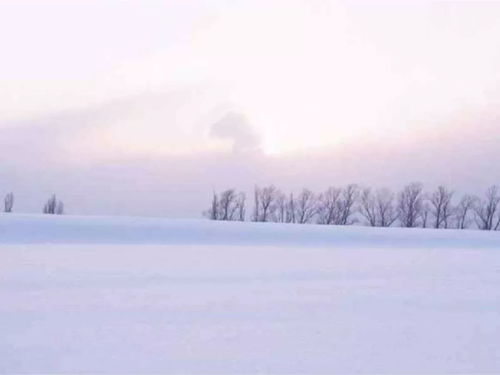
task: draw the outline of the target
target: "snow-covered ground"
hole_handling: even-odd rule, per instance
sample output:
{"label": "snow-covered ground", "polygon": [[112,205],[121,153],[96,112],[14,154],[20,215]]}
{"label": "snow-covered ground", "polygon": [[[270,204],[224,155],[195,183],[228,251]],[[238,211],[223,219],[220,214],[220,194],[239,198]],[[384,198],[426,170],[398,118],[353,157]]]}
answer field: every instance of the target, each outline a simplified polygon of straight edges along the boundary
{"label": "snow-covered ground", "polygon": [[0,215],[0,373],[9,373],[342,373],[500,373],[500,233],[474,231],[430,230],[392,228],[334,227],[152,219]]}

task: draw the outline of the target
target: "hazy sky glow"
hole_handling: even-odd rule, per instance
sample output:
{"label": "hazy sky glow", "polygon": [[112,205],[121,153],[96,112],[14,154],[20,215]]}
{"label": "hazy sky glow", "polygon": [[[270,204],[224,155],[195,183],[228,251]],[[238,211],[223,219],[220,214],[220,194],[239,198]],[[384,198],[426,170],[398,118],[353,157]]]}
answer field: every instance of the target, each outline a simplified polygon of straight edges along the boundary
{"label": "hazy sky glow", "polygon": [[[292,190],[305,184],[317,189],[353,181],[396,187],[410,180],[421,180],[430,184],[447,183],[461,189],[477,189],[499,180],[500,132],[500,3],[428,1],[226,0],[117,1],[109,0],[3,0],[0,5],[0,145],[3,151],[0,191],[17,190],[20,210],[38,210],[39,200],[52,191],[60,192],[73,212],[196,216],[211,189],[232,186],[247,188],[256,183],[287,184]],[[135,194],[148,195],[143,207],[131,201]],[[91,197],[107,202],[98,205]],[[187,208],[178,203],[189,200]],[[183,199],[169,197],[173,192]]]}

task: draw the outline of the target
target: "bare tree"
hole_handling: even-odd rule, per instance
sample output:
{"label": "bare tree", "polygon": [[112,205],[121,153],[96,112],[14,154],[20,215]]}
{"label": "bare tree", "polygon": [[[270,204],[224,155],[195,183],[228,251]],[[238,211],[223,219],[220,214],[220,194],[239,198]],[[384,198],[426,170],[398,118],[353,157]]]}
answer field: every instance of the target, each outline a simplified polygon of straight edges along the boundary
{"label": "bare tree", "polygon": [[[430,195],[424,194],[422,184],[415,182],[404,187],[396,196],[389,189],[381,189],[374,191],[370,188],[360,190],[357,185],[351,184],[342,189],[331,187],[321,194],[317,195],[310,190],[304,188],[297,197],[292,194],[288,196],[272,185],[263,188],[255,187],[254,195],[255,203],[252,220],[263,222],[298,223],[303,224],[313,222],[330,225],[348,225],[356,223],[358,213],[365,218],[368,225],[385,227],[391,226],[397,219],[402,227],[423,227],[446,228],[453,226],[459,229],[468,228],[474,218],[479,229],[486,230],[500,230],[500,186],[493,185],[487,191],[483,200],[470,195],[464,195],[455,208],[452,203],[454,192],[441,185]],[[245,194],[234,189],[228,189],[219,194],[213,192],[211,206],[202,214],[212,220],[244,221],[246,217]],[[49,214],[64,214],[64,204],[53,194],[45,204],[43,212]],[[4,212],[11,212],[14,201],[13,193],[8,193],[4,200]]]}
{"label": "bare tree", "polygon": [[483,230],[498,230],[500,223],[500,214],[499,210],[500,198],[499,186],[493,185],[487,190],[486,195],[484,200],[480,200],[475,206],[476,222],[479,228]]}
{"label": "bare tree", "polygon": [[56,205],[55,212],[56,215],[63,215],[64,213],[64,203],[62,201],[58,201]]}
{"label": "bare tree", "polygon": [[278,193],[277,189],[272,185],[271,186],[265,187],[261,190],[261,220],[259,221],[265,222],[273,220],[273,215],[275,208],[275,200]]}
{"label": "bare tree", "polygon": [[420,218],[421,219],[420,224],[422,228],[428,228],[429,226],[429,218],[431,210],[430,205],[426,198],[425,194],[423,195]]}
{"label": "bare tree", "polygon": [[278,223],[283,223],[287,222],[287,198],[285,194],[281,192],[279,192],[276,197],[276,204],[275,221],[280,222]]}
{"label": "bare tree", "polygon": [[296,213],[297,223],[302,224],[309,223],[317,212],[316,196],[313,192],[307,189],[303,189],[301,193],[299,194],[297,198]]}
{"label": "bare tree", "polygon": [[213,194],[212,200],[210,208],[203,213],[203,214],[211,220],[234,221],[238,220],[243,222],[245,218],[245,193],[236,193],[235,189],[227,189],[220,194],[220,197],[215,191]]}
{"label": "bare tree", "polygon": [[234,220],[235,213],[237,212],[236,197],[236,193],[235,189],[229,189],[222,192],[220,196],[219,203],[219,214],[220,220],[226,221],[230,221]]}
{"label": "bare tree", "polygon": [[398,214],[394,206],[394,194],[390,190],[386,189],[378,189],[376,195],[376,202],[378,218],[378,225],[382,227],[388,227],[392,225],[398,218]]}
{"label": "bare tree", "polygon": [[219,205],[218,194],[214,191],[212,196],[212,200],[211,205],[209,209],[203,212],[203,216],[204,216],[211,220],[218,220],[219,218]]}
{"label": "bare tree", "polygon": [[436,191],[432,193],[429,200],[430,204],[430,211],[434,218],[433,224],[434,228],[447,228],[449,220],[453,213],[453,208],[451,204],[452,199],[454,192],[450,190],[443,186],[439,186]]}
{"label": "bare tree", "polygon": [[58,200],[55,194],[53,194],[48,200],[44,206],[43,211],[44,214],[56,214],[60,215],[64,213],[64,206],[63,202]]}
{"label": "bare tree", "polygon": [[263,188],[255,187],[254,195],[255,199],[255,205],[254,210],[253,221],[266,222],[274,220],[274,213],[276,209],[276,203],[275,201],[279,193],[279,192],[273,185]]}
{"label": "bare tree", "polygon": [[4,212],[8,213],[12,212],[13,207],[14,203],[14,194],[11,192],[7,194],[4,199]]}
{"label": "bare tree", "polygon": [[341,225],[351,225],[356,221],[351,217],[354,213],[354,208],[359,196],[359,187],[355,184],[351,184],[342,189],[341,197],[339,205],[340,211],[340,218],[338,224]]}
{"label": "bare tree", "polygon": [[55,194],[51,196],[46,203],[43,209],[43,213],[46,214],[55,214],[56,204],[57,206],[57,200]]}
{"label": "bare tree", "polygon": [[397,213],[393,204],[394,198],[394,194],[387,189],[378,189],[374,195],[369,187],[362,190],[360,198],[360,207],[359,207],[361,215],[365,218],[370,226],[374,226],[387,227],[392,225],[397,218]]}
{"label": "bare tree", "polygon": [[235,203],[237,208],[237,212],[238,218],[237,216],[238,221],[245,221],[246,215],[246,206],[245,208],[246,197],[245,193],[241,192],[237,195],[236,201]]}
{"label": "bare tree", "polygon": [[287,202],[286,205],[285,222],[288,223],[295,223],[296,221],[296,206],[295,199],[293,195],[293,193],[291,193]]}
{"label": "bare tree", "polygon": [[254,207],[251,221],[257,222],[260,221],[260,190],[258,186],[255,186],[254,189]]}
{"label": "bare tree", "polygon": [[366,219],[369,225],[373,227],[378,226],[379,221],[378,218],[377,203],[373,193],[370,188],[364,188],[361,194],[360,201],[360,212],[362,216]]}
{"label": "bare tree", "polygon": [[422,219],[423,209],[423,188],[421,184],[414,182],[404,187],[398,196],[398,202],[397,206],[398,210],[398,214],[401,226],[410,228],[419,226],[419,218],[421,218],[424,224],[426,221],[426,217]]}
{"label": "bare tree", "polygon": [[458,204],[455,210],[455,221],[457,229],[465,229],[469,226],[471,221],[470,214],[474,211],[478,198],[470,195],[464,195]]}
{"label": "bare tree", "polygon": [[340,215],[341,205],[340,198],[342,190],[331,186],[323,193],[319,195],[318,200],[318,212],[317,223],[322,224],[331,225],[340,223]]}

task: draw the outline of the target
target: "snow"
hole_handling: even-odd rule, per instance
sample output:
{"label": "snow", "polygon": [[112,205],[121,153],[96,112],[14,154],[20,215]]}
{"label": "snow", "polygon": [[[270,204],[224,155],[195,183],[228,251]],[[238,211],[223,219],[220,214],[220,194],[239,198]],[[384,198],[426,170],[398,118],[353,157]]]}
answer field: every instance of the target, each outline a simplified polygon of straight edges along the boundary
{"label": "snow", "polygon": [[197,220],[0,215],[0,373],[376,373],[500,373],[500,233],[471,231],[319,226],[213,222]]}

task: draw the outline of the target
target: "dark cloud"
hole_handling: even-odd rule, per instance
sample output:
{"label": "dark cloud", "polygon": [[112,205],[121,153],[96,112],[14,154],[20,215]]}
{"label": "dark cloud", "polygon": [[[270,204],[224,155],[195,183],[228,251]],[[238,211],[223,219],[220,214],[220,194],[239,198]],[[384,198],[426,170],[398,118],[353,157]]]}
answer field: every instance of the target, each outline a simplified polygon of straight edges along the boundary
{"label": "dark cloud", "polygon": [[233,112],[229,112],[213,124],[210,129],[210,136],[217,138],[232,140],[233,144],[233,151],[237,153],[244,152],[256,152],[260,150],[261,144],[261,138],[254,128],[253,128],[244,114]]}

